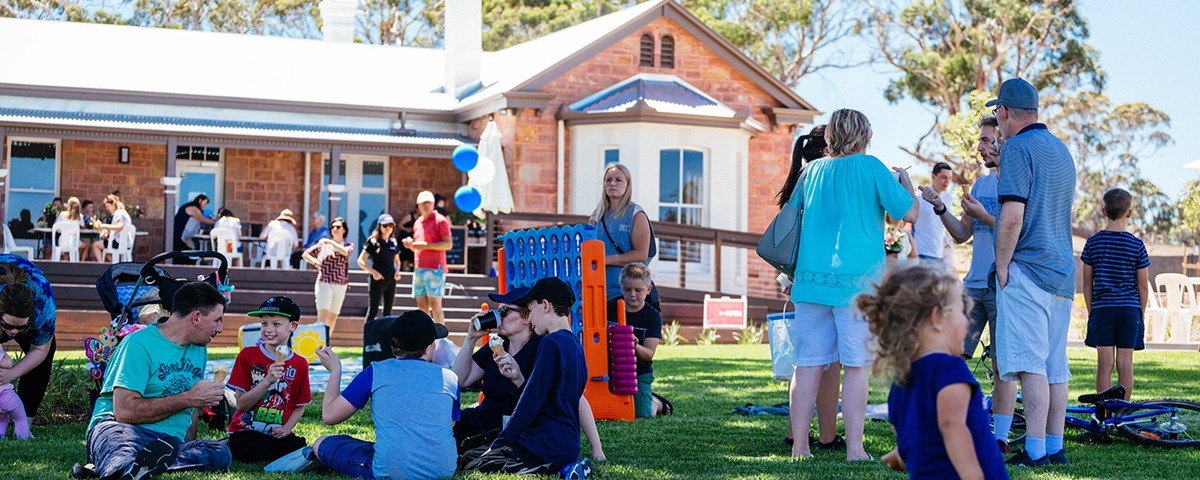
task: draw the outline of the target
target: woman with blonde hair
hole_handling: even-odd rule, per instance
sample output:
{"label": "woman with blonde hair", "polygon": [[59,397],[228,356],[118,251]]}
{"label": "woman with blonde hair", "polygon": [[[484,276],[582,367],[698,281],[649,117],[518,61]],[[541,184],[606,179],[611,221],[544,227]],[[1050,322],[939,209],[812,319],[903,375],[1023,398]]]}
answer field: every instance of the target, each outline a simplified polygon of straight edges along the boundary
{"label": "woman with blonde hair", "polygon": [[[103,239],[119,233],[125,229],[132,226],[132,218],[125,208],[124,204],[118,196],[114,194],[107,195],[103,202],[104,206],[108,211],[112,217],[109,223],[102,223],[95,226],[96,229],[101,231],[100,236],[102,240],[93,242],[92,250],[94,256],[98,261],[105,262],[104,253],[106,245]],[[119,239],[112,241],[115,247]]]}
{"label": "woman with blonde hair", "polygon": [[[597,228],[597,236],[605,245],[606,285],[606,300],[612,300],[621,296],[620,273],[624,266],[633,263],[648,264],[658,251],[653,238],[653,232],[648,216],[642,207],[632,201],[632,175],[627,167],[618,163],[611,163],[606,166],[603,178],[604,194],[589,220]],[[657,310],[661,310],[657,290],[653,288],[647,302]]]}
{"label": "woman with blonde hair", "polygon": [[62,221],[82,222],[81,207],[81,201],[76,197],[70,197],[66,203],[64,210],[59,213],[55,221],[55,223]]}
{"label": "woman with blonde hair", "polygon": [[[788,201],[794,206],[802,206],[804,214],[790,300],[795,304],[796,323],[791,330],[798,354],[790,393],[792,438],[805,440],[809,436],[813,412],[822,372],[832,363],[840,361],[845,370],[841,387],[847,461],[866,460],[873,458],[863,449],[863,433],[868,387],[868,366],[872,362],[867,347],[870,336],[867,323],[851,306],[852,299],[882,277],[885,265],[883,242],[885,213],[911,222],[917,218],[918,206],[911,182],[904,170],[896,168],[890,173],[880,160],[864,153],[871,138],[870,124],[864,114],[845,108],[832,113],[825,134],[829,156],[810,162],[801,195],[795,195]],[[796,441],[793,446],[792,457],[812,457],[808,442]]]}

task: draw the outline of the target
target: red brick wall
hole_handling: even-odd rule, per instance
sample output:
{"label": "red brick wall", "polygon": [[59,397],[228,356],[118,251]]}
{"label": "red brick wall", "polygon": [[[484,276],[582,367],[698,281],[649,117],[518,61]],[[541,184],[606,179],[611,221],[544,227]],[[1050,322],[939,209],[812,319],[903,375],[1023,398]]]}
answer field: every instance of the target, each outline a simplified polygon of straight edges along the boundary
{"label": "red brick wall", "polygon": [[[297,152],[239,149],[225,149],[225,204],[245,223],[266,223],[273,219],[285,208],[292,210],[299,223],[298,230],[303,227],[304,203],[304,152]],[[320,163],[316,163],[311,174],[314,182],[319,186]],[[319,197],[313,192],[312,200],[314,205]]]}
{"label": "red brick wall", "polygon": [[415,209],[416,197],[419,192],[426,190],[447,196],[447,209],[450,213],[456,210],[453,199],[455,191],[467,181],[465,175],[457,170],[449,159],[390,157],[389,170],[389,212],[401,223],[405,223],[400,217],[405,217],[409,212]]}
{"label": "red brick wall", "polygon": [[[60,192],[64,199],[74,196],[82,200],[94,200],[98,212],[104,212],[103,197],[119,189],[123,203],[139,206],[143,214],[141,218],[133,220],[138,230],[148,232],[147,236],[138,237],[135,244],[135,261],[143,261],[162,251],[164,244],[164,188],[158,180],[165,175],[166,146],[74,140],[62,140]],[[118,164],[119,146],[129,146],[129,164]]]}
{"label": "red brick wall", "polygon": [[[540,114],[525,109],[516,115],[495,116],[505,134],[504,145],[517,210],[532,212],[553,212],[556,206],[557,184],[557,123],[555,115],[561,104],[570,104],[639,73],[658,73],[676,75],[737,111],[748,107],[754,118],[766,125],[770,123],[762,108],[781,106],[773,97],[673,21],[658,19],[542,87],[540,91],[558,94]],[[755,233],[763,231],[777,212],[772,199],[787,171],[790,156],[791,134],[789,129],[771,125],[770,130],[755,137],[749,142],[749,169],[748,228]],[[675,68],[639,67],[640,36],[650,32],[656,39],[656,49],[663,35],[671,35],[675,41]],[[751,254],[749,264],[749,290],[757,295],[774,295],[778,290],[773,269]],[[486,119],[478,119],[471,123],[471,135],[477,137],[486,123]],[[569,157],[566,175],[571,175]],[[565,151],[570,152],[568,137]]]}

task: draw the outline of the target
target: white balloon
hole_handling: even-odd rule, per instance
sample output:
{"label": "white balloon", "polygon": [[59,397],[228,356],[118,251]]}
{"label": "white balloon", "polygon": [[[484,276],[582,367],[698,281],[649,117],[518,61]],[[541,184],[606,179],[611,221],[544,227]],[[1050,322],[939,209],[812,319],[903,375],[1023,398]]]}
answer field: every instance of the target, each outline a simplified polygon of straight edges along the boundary
{"label": "white balloon", "polygon": [[495,164],[490,158],[481,156],[478,161],[477,165],[468,174],[469,179],[468,184],[480,188],[491,183],[495,175]]}

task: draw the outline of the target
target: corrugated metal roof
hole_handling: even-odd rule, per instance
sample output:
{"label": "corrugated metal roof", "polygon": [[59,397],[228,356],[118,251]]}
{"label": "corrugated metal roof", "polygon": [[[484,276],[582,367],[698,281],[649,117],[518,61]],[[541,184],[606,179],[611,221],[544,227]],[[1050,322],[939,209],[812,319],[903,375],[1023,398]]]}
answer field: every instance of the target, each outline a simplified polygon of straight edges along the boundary
{"label": "corrugated metal roof", "polygon": [[650,74],[638,74],[569,106],[571,110],[587,113],[609,113],[626,111],[631,108],[640,100],[652,107],[657,111],[665,113],[679,113],[723,117],[734,117],[735,111],[674,75]]}
{"label": "corrugated metal roof", "polygon": [[440,146],[453,147],[470,140],[462,137],[436,133],[415,132],[395,133],[384,130],[357,128],[319,127],[304,125],[165,117],[29,110],[0,108],[0,122],[52,126],[84,127],[161,132],[167,134],[184,134],[259,137],[289,140],[369,143],[391,145]]}

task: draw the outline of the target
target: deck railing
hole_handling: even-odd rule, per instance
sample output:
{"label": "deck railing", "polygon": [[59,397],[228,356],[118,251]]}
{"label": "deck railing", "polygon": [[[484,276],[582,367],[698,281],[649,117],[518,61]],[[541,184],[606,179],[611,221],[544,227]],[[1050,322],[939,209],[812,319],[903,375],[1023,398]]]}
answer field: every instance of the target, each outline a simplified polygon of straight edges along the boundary
{"label": "deck railing", "polygon": [[[704,257],[711,258],[712,267],[706,276],[711,275],[713,290],[718,293],[722,292],[723,253],[725,248],[754,250],[757,246],[761,234],[677,224],[668,222],[651,221],[656,238],[660,241],[678,241],[688,244],[712,247]],[[509,230],[564,225],[589,223],[589,217],[582,215],[514,212],[509,214],[489,215],[487,223],[487,247],[484,254],[484,266],[493,265],[496,251],[499,247],[496,238]],[[678,286],[685,289],[689,282],[687,269],[688,261],[678,261]],[[664,249],[660,246],[660,256]],[[700,251],[707,251],[701,247]]]}

